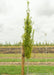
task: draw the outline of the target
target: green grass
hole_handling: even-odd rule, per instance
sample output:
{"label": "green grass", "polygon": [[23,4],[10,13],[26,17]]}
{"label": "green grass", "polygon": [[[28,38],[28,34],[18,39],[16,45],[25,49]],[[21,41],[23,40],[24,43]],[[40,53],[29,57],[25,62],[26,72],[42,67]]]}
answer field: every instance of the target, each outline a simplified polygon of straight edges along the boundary
{"label": "green grass", "polygon": [[[29,73],[53,73],[53,75],[54,75],[54,66],[29,66]],[[0,66],[0,74],[21,74],[21,66]],[[25,71],[25,75],[27,72],[27,66],[25,66],[25,70],[24,68]]]}
{"label": "green grass", "polygon": [[[54,53],[47,53],[49,54],[41,53],[33,53],[32,52],[31,57],[54,57]],[[21,54],[0,54],[0,57],[21,57]]]}
{"label": "green grass", "polygon": [[32,56],[31,57],[35,56],[36,57],[54,57],[54,53],[32,53]]}
{"label": "green grass", "polygon": [[21,57],[21,54],[0,54],[0,57]]}
{"label": "green grass", "polygon": [[[45,61],[50,62],[54,62],[54,59],[29,59],[29,62],[47,62]],[[21,59],[0,59],[0,62],[21,62]],[[27,59],[24,60],[27,62]]]}
{"label": "green grass", "polygon": [[0,59],[0,62],[21,62],[21,59]]}
{"label": "green grass", "polygon": [[[47,62],[45,61],[50,62],[54,62],[54,59],[29,59],[29,62]],[[27,61],[26,59],[25,61]]]}

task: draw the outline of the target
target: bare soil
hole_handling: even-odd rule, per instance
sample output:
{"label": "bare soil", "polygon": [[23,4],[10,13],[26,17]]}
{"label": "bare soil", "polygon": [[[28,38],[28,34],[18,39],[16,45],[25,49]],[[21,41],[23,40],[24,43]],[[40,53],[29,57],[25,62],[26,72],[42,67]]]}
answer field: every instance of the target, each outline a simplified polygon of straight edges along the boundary
{"label": "bare soil", "polygon": [[[29,61],[29,65],[48,65],[52,66],[53,65],[54,67],[54,62],[30,62]],[[0,62],[0,66],[3,65],[21,65],[21,62]],[[27,66],[28,62],[25,62],[25,66],[26,64]]]}
{"label": "bare soil", "polygon": [[[21,59],[21,57],[0,57],[0,59]],[[35,58],[33,59],[48,59],[46,58],[50,59],[54,59],[54,57],[34,57],[31,59]]]}

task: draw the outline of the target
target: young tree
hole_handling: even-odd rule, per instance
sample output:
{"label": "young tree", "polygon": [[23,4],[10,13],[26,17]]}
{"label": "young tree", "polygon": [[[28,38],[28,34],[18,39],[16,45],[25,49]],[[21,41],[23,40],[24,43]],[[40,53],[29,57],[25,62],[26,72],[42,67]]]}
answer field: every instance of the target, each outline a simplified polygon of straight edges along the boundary
{"label": "young tree", "polygon": [[25,23],[24,29],[23,40],[22,47],[23,45],[22,54],[22,71],[23,71],[22,75],[24,75],[24,58],[25,56],[28,60],[30,58],[32,49],[33,43],[34,30],[32,30],[32,21],[30,15],[29,5],[29,1],[27,1],[27,9],[26,13],[27,11],[27,16],[24,20],[24,25]]}

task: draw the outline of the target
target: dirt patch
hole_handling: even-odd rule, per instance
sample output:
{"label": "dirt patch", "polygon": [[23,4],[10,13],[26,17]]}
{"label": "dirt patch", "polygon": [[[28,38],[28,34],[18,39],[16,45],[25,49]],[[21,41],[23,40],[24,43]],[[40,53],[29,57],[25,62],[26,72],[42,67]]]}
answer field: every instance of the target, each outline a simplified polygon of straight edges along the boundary
{"label": "dirt patch", "polygon": [[[3,46],[5,47],[0,47],[0,53],[8,54],[13,53],[11,54],[15,53],[13,54],[17,53],[21,53],[22,47],[20,46],[21,47],[15,46],[10,47],[12,46],[7,47],[9,46]],[[54,46],[33,46],[32,54],[33,53],[46,53],[47,50],[47,53],[54,53]]]}
{"label": "dirt patch", "polygon": [[[54,59],[54,57],[32,57],[34,58],[30,58],[33,59]],[[0,59],[21,59],[21,57],[0,57]]]}
{"label": "dirt patch", "polygon": [[21,57],[0,57],[0,59],[21,59]]}
{"label": "dirt patch", "polygon": [[[54,62],[30,62],[29,61],[29,65],[52,65],[50,66],[54,65]],[[0,62],[0,65],[21,65],[21,62]],[[25,66],[26,64],[27,66],[28,62],[25,62]]]}

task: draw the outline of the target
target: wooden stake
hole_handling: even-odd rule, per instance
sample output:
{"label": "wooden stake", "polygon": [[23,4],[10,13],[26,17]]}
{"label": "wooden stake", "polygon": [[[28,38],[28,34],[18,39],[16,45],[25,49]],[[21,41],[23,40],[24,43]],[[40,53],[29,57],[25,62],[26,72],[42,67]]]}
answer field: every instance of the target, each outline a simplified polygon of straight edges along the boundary
{"label": "wooden stake", "polygon": [[24,75],[24,49],[22,45],[22,75]]}

